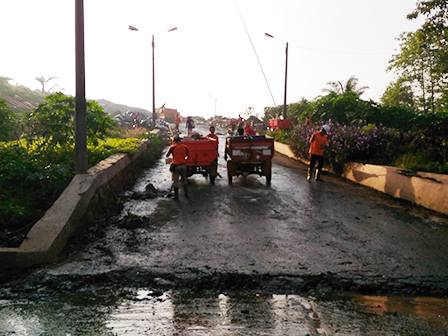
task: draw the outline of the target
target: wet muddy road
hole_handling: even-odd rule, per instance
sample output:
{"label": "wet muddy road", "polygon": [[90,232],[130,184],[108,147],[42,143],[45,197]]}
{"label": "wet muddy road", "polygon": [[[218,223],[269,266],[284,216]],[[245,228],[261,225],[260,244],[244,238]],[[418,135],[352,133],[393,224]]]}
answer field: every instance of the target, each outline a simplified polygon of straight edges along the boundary
{"label": "wet muddy road", "polygon": [[[330,175],[323,175],[324,182],[306,182],[304,165],[280,155],[274,157],[272,184],[267,187],[265,178],[254,176],[234,178],[232,186],[227,183],[223,147],[225,137],[220,135],[219,173],[223,176],[212,185],[201,174],[189,178],[190,199],[185,199],[181,190],[179,202],[166,197],[171,184],[169,172],[163,158],[151,169],[144,171],[132,190],[123,197],[123,207],[113,216],[75,238],[59,262],[0,286],[0,335],[448,335],[448,263],[448,219]],[[144,192],[149,183],[159,191],[156,198],[134,197]],[[205,136],[206,127],[198,128]]]}

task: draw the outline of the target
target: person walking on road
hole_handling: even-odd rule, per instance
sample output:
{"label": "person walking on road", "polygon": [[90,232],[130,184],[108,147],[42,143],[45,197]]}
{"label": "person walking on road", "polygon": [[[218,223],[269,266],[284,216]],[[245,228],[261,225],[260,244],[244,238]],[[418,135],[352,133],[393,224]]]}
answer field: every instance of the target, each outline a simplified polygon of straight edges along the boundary
{"label": "person walking on road", "polygon": [[238,128],[242,128],[244,126],[243,123],[244,119],[240,114],[237,120],[237,126]]}
{"label": "person walking on road", "polygon": [[186,122],[186,127],[188,131],[188,135],[190,135],[191,134],[194,127],[195,127],[194,122],[192,118],[193,117],[188,116]]}
{"label": "person walking on road", "polygon": [[170,166],[170,170],[172,173],[172,183],[174,190],[174,195],[173,199],[178,201],[179,189],[179,177],[180,179],[180,183],[182,183],[184,188],[184,194],[186,198],[189,198],[187,182],[187,172],[186,163],[189,157],[189,152],[187,146],[181,143],[180,135],[176,135],[173,139],[173,144],[169,148],[166,153],[166,157],[173,156],[172,161]]}
{"label": "person walking on road", "polygon": [[328,143],[327,135],[331,128],[327,125],[323,125],[321,130],[313,133],[310,139],[310,147],[309,151],[310,155],[310,167],[309,165],[307,180],[310,181],[312,177],[313,171],[317,160],[318,165],[315,177],[315,181],[323,181],[320,177],[323,166],[323,149]]}
{"label": "person walking on road", "polygon": [[232,131],[233,133],[235,130],[236,126],[236,122],[233,118],[229,118],[229,124]]}
{"label": "person walking on road", "polygon": [[179,130],[180,120],[181,122],[180,114],[178,113],[174,120],[175,125],[175,129],[177,133],[178,135],[180,131]]}

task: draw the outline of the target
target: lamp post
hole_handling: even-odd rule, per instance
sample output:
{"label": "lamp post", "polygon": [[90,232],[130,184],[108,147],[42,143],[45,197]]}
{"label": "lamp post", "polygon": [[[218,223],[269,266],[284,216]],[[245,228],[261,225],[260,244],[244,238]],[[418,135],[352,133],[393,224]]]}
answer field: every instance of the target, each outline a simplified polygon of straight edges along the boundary
{"label": "lamp post", "polygon": [[288,61],[288,43],[285,44],[283,41],[267,33],[265,33],[266,36],[272,38],[274,38],[282,42],[285,46],[286,61],[285,64],[285,78],[284,97],[283,118],[284,119],[286,119],[286,115],[287,105],[286,101],[287,93],[287,79]]}
{"label": "lamp post", "polygon": [[[154,35],[152,35],[152,108],[153,112],[152,121],[152,126],[154,129],[155,125],[156,118],[155,101],[155,63],[154,59],[155,59],[154,55],[155,45],[154,39]],[[136,27],[129,25],[129,30],[135,31],[139,31]],[[177,26],[167,31],[170,32],[176,30],[177,30]]]}
{"label": "lamp post", "polygon": [[[217,97],[215,97],[215,117],[216,119],[217,111]],[[208,96],[212,98],[212,96],[210,95]]]}

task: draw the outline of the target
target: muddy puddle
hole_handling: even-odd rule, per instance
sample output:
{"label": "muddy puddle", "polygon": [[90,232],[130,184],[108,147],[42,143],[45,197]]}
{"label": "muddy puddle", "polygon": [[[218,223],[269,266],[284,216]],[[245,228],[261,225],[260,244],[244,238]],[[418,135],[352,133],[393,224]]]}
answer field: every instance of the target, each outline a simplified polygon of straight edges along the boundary
{"label": "muddy puddle", "polygon": [[83,335],[271,335],[448,335],[448,299],[368,296],[341,294],[328,298],[321,298],[258,292],[234,291],[220,293],[211,291],[195,292],[170,290],[162,291],[141,288],[130,290],[126,292],[105,290],[55,293],[42,293],[33,299],[11,300],[6,299],[0,300],[0,335],[26,335],[31,336],[50,335],[54,336]]}

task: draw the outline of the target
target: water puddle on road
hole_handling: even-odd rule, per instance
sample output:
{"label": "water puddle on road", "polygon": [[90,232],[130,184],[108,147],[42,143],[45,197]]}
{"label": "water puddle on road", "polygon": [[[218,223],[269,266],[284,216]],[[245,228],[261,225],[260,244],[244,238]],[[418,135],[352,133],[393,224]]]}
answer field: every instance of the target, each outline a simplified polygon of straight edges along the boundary
{"label": "water puddle on road", "polygon": [[239,292],[215,293],[211,292],[195,293],[180,291],[155,292],[148,289],[140,289],[123,296],[116,296],[111,292],[76,292],[60,295],[46,294],[32,300],[0,300],[0,335],[54,335],[250,335],[412,335],[448,335],[448,300],[433,298],[414,298],[350,295],[336,295],[331,299],[320,299],[295,295],[271,294],[252,292]]}

